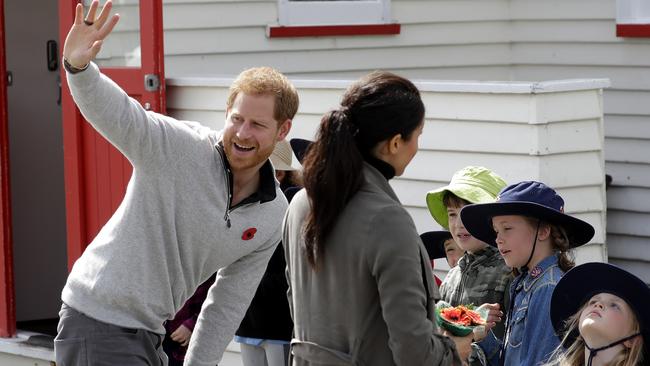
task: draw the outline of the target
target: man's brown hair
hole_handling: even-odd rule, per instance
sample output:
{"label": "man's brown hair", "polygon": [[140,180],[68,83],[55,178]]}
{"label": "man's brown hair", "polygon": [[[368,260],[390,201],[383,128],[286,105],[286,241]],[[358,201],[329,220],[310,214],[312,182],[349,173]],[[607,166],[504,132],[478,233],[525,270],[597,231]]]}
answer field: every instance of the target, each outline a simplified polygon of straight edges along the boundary
{"label": "man's brown hair", "polygon": [[280,124],[288,119],[293,119],[298,109],[299,101],[298,94],[295,88],[288,78],[277,70],[270,67],[257,67],[244,70],[231,85],[227,102],[227,108],[231,109],[238,94],[243,93],[251,95],[271,95],[275,96],[274,117]]}

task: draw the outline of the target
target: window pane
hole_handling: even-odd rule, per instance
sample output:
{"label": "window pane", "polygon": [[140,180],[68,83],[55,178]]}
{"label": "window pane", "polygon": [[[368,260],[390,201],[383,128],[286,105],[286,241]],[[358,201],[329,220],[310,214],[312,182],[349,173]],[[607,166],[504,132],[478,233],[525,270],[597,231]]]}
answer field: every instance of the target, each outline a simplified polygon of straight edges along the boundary
{"label": "window pane", "polygon": [[305,25],[343,25],[366,24],[375,24],[388,23],[392,22],[390,15],[390,0],[278,0],[278,22],[280,26]]}

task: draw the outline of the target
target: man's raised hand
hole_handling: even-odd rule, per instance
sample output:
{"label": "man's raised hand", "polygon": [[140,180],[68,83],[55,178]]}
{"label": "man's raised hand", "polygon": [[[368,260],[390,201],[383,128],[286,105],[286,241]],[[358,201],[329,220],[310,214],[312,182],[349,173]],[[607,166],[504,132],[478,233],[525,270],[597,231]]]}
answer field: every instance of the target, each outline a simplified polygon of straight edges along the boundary
{"label": "man's raised hand", "polygon": [[96,12],[99,5],[99,0],[94,0],[91,5],[85,19],[84,20],[83,7],[81,3],[77,4],[76,9],[74,23],[67,36],[64,46],[63,55],[65,60],[73,67],[81,69],[85,67],[97,54],[100,51],[103,41],[111,32],[119,20],[119,15],[115,14],[108,17],[113,4],[110,0],[106,2],[97,18],[95,18]]}

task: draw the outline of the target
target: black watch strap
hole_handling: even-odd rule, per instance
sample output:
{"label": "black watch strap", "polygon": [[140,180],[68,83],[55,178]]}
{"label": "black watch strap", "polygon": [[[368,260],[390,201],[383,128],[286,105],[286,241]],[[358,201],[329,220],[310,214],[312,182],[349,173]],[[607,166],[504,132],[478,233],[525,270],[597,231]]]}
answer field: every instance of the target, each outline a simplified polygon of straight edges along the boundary
{"label": "black watch strap", "polygon": [[63,62],[65,70],[71,74],[75,74],[83,71],[87,69],[89,65],[90,64],[87,64],[81,68],[77,68],[77,67],[71,65],[67,60],[68,59],[63,58]]}

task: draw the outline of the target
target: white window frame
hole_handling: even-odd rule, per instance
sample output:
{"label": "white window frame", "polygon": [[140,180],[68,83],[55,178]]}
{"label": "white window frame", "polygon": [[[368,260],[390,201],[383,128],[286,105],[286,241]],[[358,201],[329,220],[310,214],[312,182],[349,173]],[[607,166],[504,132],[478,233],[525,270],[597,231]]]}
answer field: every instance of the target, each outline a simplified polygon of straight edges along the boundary
{"label": "white window frame", "polygon": [[650,1],[646,0],[617,0],[617,24],[650,24]]}
{"label": "white window frame", "polygon": [[280,26],[328,25],[348,25],[371,24],[385,24],[392,23],[391,12],[391,0],[358,0],[302,1],[278,0],[278,22]]}

